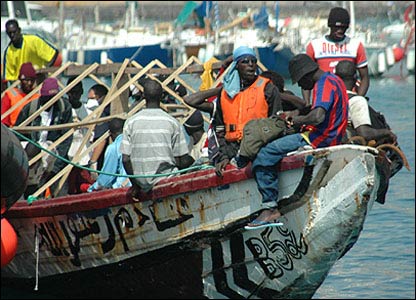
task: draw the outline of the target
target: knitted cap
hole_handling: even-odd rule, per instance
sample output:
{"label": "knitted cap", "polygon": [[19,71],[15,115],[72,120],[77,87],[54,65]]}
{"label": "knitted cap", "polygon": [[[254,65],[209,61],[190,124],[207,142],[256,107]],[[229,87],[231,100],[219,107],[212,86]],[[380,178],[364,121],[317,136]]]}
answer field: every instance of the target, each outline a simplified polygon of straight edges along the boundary
{"label": "knitted cap", "polygon": [[40,91],[41,96],[51,96],[55,95],[59,92],[59,88],[57,79],[55,78],[49,78],[45,79],[42,85],[42,87]]}
{"label": "knitted cap", "polygon": [[20,70],[19,74],[19,78],[20,80],[28,78],[33,79],[34,79],[37,77],[36,72],[31,62],[27,62],[22,64]]}
{"label": "knitted cap", "polygon": [[334,7],[336,8],[332,8],[329,14],[328,21],[328,27],[335,26],[343,26],[348,27],[350,23],[350,18],[349,14],[347,10],[341,7]]}
{"label": "knitted cap", "polygon": [[233,51],[233,60],[236,62],[238,62],[239,59],[245,56],[251,56],[256,57],[254,50],[252,48],[245,46],[241,46],[239,47]]}
{"label": "knitted cap", "polygon": [[307,74],[317,70],[319,67],[317,63],[313,61],[311,57],[306,54],[299,54],[295,56],[289,61],[289,72],[292,80],[292,84],[297,82],[303,77]]}

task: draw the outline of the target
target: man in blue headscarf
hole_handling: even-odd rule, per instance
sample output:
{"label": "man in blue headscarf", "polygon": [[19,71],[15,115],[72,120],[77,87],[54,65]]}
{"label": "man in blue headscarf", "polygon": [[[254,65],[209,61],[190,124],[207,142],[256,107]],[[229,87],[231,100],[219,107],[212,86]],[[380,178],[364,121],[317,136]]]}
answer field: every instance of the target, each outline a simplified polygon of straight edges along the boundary
{"label": "man in blue headscarf", "polygon": [[234,50],[233,55],[233,60],[228,72],[224,77],[223,88],[218,96],[217,111],[215,118],[214,126],[218,136],[219,144],[219,154],[215,163],[217,176],[222,176],[226,166],[232,158],[237,155],[242,137],[244,125],[250,120],[258,118],[265,118],[275,114],[282,109],[281,101],[278,89],[269,79],[259,76],[259,70],[257,66],[257,59],[254,50],[246,46],[242,46]]}

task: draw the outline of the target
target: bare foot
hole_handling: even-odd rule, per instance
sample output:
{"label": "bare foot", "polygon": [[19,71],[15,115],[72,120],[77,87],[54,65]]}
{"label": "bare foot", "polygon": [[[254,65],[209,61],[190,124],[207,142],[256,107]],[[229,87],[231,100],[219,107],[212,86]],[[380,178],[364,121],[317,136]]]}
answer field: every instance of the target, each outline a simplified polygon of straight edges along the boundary
{"label": "bare foot", "polygon": [[256,219],[249,223],[244,227],[246,230],[259,229],[267,227],[274,227],[281,226],[284,224],[283,223],[276,220],[278,218],[282,215],[281,214],[278,210],[279,209],[266,209],[265,211],[264,209]]}
{"label": "bare foot", "polygon": [[140,200],[140,193],[141,189],[137,185],[133,184],[129,189],[127,192],[127,195],[131,197],[134,202],[139,202]]}
{"label": "bare foot", "polygon": [[271,222],[275,220],[281,216],[281,214],[277,208],[273,209],[267,209],[262,211],[260,215],[255,219],[258,221],[267,222]]}

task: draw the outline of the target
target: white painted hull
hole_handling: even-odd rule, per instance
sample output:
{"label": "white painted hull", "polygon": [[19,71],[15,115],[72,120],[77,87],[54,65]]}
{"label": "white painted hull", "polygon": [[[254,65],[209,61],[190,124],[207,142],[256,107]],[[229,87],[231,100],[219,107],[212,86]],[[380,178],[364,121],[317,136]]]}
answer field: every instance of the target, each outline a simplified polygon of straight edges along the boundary
{"label": "white painted hull", "polygon": [[[152,198],[143,202],[134,203],[125,197],[125,190],[114,190],[111,195],[105,192],[67,197],[61,201],[57,198],[48,202],[49,206],[56,204],[58,213],[54,214],[53,209],[44,210],[42,201],[33,203],[30,214],[21,202],[10,210],[8,219],[20,236],[18,250],[12,262],[2,270],[2,279],[30,282],[34,283],[37,261],[39,278],[44,282],[53,282],[57,285],[68,278],[82,278],[88,272],[112,265],[115,273],[117,268],[153,253],[166,255],[166,249],[171,249],[181,268],[186,268],[191,261],[181,256],[198,253],[198,258],[191,262],[201,272],[194,276],[199,282],[193,292],[181,296],[202,296],[210,298],[233,298],[239,295],[246,297],[254,294],[261,298],[298,298],[311,297],[323,281],[332,266],[357,240],[368,212],[382,189],[380,182],[384,180],[376,168],[375,149],[353,145],[344,145],[325,149],[308,151],[285,158],[280,167],[279,188],[281,200],[278,207],[284,214],[282,220],[285,225],[279,228],[245,231],[242,227],[260,211],[261,197],[248,168],[240,170],[230,166],[221,181],[213,170],[201,171],[183,175],[160,183],[154,190]],[[113,199],[113,206],[100,205],[100,209],[86,203],[91,195],[104,200]],[[140,291],[130,291],[134,297],[143,297]],[[85,212],[79,212],[80,203],[85,203]],[[78,296],[73,288],[65,294]],[[72,206],[57,208],[72,200]],[[39,245],[39,259],[35,251],[36,241]],[[151,272],[155,266],[150,265],[143,272]],[[162,272],[160,276],[176,277]],[[206,181],[206,190],[199,187]],[[124,295],[121,290],[118,295]]]}

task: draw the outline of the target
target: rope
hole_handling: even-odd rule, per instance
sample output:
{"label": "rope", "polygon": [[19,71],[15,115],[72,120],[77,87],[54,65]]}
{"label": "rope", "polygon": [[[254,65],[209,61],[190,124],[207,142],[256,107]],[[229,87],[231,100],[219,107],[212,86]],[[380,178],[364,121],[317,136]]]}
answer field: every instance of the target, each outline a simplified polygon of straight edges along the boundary
{"label": "rope", "polygon": [[8,128],[20,137],[31,143],[43,151],[44,151],[58,159],[59,159],[67,163],[77,167],[81,169],[84,169],[89,171],[112,176],[132,178],[137,178],[160,177],[164,177],[168,176],[187,172],[193,170],[197,170],[210,169],[214,167],[206,164],[202,165],[198,165],[183,169],[167,173],[160,174],[142,175],[115,174],[101,171],[94,169],[89,168],[75,163],[43,147],[37,143],[16,131],[11,128]]}
{"label": "rope", "polygon": [[35,285],[34,290],[37,291],[38,291],[38,278],[39,270],[38,272],[39,262],[39,243],[38,239],[37,230],[35,232],[35,244],[36,262],[35,281]]}

